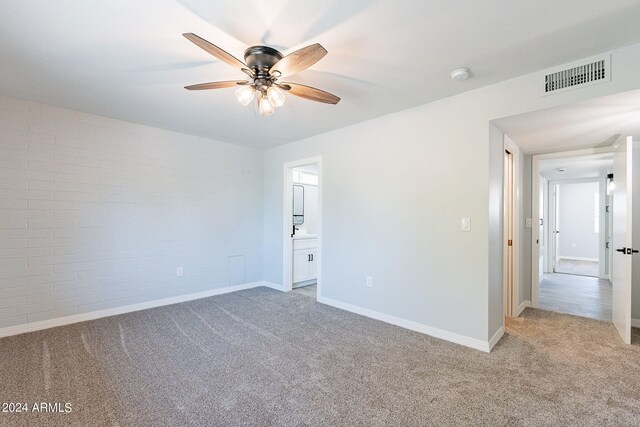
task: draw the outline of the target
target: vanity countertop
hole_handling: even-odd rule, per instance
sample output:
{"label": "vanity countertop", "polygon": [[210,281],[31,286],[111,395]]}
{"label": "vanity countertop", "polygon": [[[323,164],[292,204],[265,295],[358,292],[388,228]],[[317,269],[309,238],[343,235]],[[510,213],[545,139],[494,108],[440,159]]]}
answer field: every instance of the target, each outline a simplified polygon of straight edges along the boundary
{"label": "vanity countertop", "polygon": [[304,239],[317,239],[318,236],[315,234],[297,234],[293,236],[294,241],[295,240]]}

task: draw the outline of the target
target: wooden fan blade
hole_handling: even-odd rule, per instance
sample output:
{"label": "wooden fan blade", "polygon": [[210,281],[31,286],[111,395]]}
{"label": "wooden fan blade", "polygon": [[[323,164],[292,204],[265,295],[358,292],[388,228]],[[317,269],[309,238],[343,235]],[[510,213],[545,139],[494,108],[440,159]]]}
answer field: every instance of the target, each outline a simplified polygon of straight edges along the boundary
{"label": "wooden fan blade", "polygon": [[313,65],[325,56],[328,52],[321,45],[316,43],[293,52],[282,59],[273,66],[270,71],[272,73],[280,73],[277,77],[288,76],[299,72]]}
{"label": "wooden fan blade", "polygon": [[242,69],[248,67],[244,63],[227,52],[204,39],[192,33],[184,33],[183,36],[204,50],[220,60],[236,68]]}
{"label": "wooden fan blade", "polygon": [[248,84],[248,81],[221,81],[219,82],[214,82],[204,83],[187,86],[184,88],[190,90],[200,90],[215,89],[226,88]]}
{"label": "wooden fan blade", "polygon": [[[340,98],[332,94],[322,90],[308,86],[299,84],[286,82],[281,84],[280,87],[286,90],[293,95],[306,99],[319,102],[331,104],[337,104],[340,100]],[[286,89],[288,85],[289,89]]]}

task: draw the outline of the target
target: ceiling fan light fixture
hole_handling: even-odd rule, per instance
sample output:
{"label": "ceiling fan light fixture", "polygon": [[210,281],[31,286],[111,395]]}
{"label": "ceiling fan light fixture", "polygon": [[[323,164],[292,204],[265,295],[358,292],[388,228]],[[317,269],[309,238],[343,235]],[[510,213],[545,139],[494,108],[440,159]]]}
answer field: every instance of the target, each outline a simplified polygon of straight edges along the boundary
{"label": "ceiling fan light fixture", "polygon": [[270,102],[265,92],[263,92],[257,99],[258,114],[261,116],[267,116],[273,114],[275,110],[275,108]]}
{"label": "ceiling fan light fixture", "polygon": [[200,48],[216,58],[238,69],[249,77],[249,80],[240,80],[209,82],[185,86],[186,90],[204,90],[237,87],[235,95],[239,103],[246,107],[256,97],[255,106],[256,114],[263,116],[272,115],[276,107],[284,105],[286,92],[292,95],[308,100],[329,104],[338,104],[340,98],[328,92],[312,87],[296,83],[278,82],[280,78],[301,72],[316,63],[326,55],[327,51],[318,43],[313,44],[297,50],[285,56],[276,49],[266,46],[252,46],[245,50],[244,57],[245,62],[241,61],[219,47],[193,33],[184,33],[183,36]]}
{"label": "ceiling fan light fixture", "polygon": [[277,108],[283,105],[285,101],[285,94],[283,90],[276,86],[272,84],[267,90],[267,95],[269,102],[272,106]]}
{"label": "ceiling fan light fixture", "polygon": [[255,93],[255,88],[250,85],[243,85],[236,90],[235,93],[236,98],[241,105],[246,106],[253,100]]}

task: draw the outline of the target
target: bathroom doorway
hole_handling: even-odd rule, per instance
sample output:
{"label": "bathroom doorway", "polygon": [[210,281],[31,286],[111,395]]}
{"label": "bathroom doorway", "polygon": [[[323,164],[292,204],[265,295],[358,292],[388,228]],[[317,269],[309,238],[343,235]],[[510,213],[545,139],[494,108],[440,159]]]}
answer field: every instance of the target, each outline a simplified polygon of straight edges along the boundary
{"label": "bathroom doorway", "polygon": [[284,245],[283,264],[284,290],[317,299],[320,295],[321,231],[321,157],[288,162],[284,166],[285,181],[284,202]]}

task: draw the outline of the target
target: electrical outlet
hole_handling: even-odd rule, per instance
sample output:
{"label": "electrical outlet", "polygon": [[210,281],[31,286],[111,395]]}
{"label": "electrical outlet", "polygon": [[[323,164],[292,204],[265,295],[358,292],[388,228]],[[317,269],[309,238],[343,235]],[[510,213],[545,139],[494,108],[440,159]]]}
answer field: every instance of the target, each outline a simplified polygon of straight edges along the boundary
{"label": "electrical outlet", "polygon": [[371,276],[366,276],[366,286],[368,287],[372,287],[373,285],[373,280]]}
{"label": "electrical outlet", "polygon": [[183,267],[177,267],[176,271],[176,275],[179,277],[182,277],[183,275]]}

